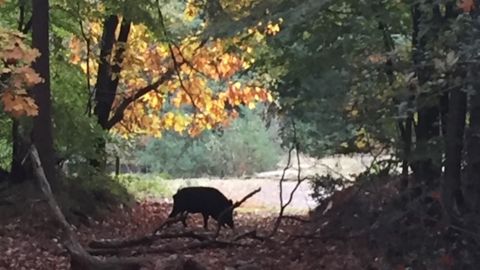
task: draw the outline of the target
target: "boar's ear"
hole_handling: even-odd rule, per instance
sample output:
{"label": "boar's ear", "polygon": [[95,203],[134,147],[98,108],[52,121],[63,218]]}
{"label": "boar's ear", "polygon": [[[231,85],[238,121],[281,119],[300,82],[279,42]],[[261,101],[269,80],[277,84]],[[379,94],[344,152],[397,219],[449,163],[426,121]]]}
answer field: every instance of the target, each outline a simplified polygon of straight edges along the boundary
{"label": "boar's ear", "polygon": [[230,205],[233,205],[233,202],[230,198],[228,201]]}

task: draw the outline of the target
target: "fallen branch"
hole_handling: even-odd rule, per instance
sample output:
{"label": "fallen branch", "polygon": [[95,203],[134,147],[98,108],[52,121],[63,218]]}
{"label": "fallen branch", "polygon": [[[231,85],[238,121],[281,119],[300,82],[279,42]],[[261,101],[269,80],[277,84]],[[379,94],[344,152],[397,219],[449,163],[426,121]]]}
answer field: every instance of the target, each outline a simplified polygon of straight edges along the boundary
{"label": "fallen branch", "polygon": [[172,233],[154,234],[136,238],[130,239],[119,239],[99,240],[95,240],[90,242],[88,246],[94,249],[122,248],[131,247],[139,245],[149,245],[160,239],[190,238],[195,239],[201,241],[207,241],[212,239],[206,235],[195,234],[193,231],[185,231],[187,232],[176,233]]}
{"label": "fallen branch", "polygon": [[93,248],[86,250],[92,255],[107,256],[126,254],[130,256],[150,254],[169,253],[177,253],[181,251],[196,249],[207,248],[214,248],[237,247],[245,247],[249,245],[238,243],[228,241],[216,240],[205,240],[207,241],[195,242],[191,243],[184,246],[170,246],[166,245],[158,246],[145,246],[133,248]]}
{"label": "fallen branch", "polygon": [[76,238],[75,233],[63,214],[52,193],[50,185],[45,175],[45,173],[40,161],[39,155],[35,145],[32,145],[29,152],[35,174],[42,192],[46,198],[49,206],[57,222],[61,226],[62,232],[62,239],[66,248],[71,256],[71,269],[76,270],[111,270],[126,269],[124,270],[139,269],[151,262],[147,260],[139,258],[130,258],[116,259],[100,260],[87,253]]}
{"label": "fallen branch", "polygon": [[251,192],[245,196],[239,201],[238,201],[231,206],[223,210],[219,215],[217,219],[217,228],[215,236],[215,238],[217,238],[219,234],[221,227],[221,221],[223,216],[227,213],[234,210],[236,208],[237,208],[247,200],[253,196],[257,193],[261,191],[261,188],[257,188],[257,189]]}
{"label": "fallen branch", "polygon": [[172,217],[167,218],[153,233],[154,234],[155,234],[161,230],[165,227],[172,224],[182,220],[186,218],[187,214],[188,213],[186,213]]}

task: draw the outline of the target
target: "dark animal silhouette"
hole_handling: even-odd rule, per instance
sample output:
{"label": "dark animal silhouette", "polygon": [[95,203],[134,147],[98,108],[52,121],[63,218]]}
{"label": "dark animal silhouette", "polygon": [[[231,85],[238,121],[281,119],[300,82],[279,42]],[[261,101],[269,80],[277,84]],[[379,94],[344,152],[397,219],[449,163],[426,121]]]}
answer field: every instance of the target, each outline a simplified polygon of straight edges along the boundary
{"label": "dark animal silhouette", "polygon": [[226,227],[227,224],[232,229],[234,228],[233,215],[233,208],[223,214],[223,212],[233,205],[232,200],[227,199],[219,190],[211,187],[187,187],[177,191],[177,192],[173,197],[174,203],[173,208],[169,216],[170,217],[174,217],[180,214],[184,215],[182,221],[183,225],[187,228],[186,219],[186,213],[200,213],[203,215],[204,223],[204,228],[208,230],[208,220],[210,216],[219,222],[221,226]]}

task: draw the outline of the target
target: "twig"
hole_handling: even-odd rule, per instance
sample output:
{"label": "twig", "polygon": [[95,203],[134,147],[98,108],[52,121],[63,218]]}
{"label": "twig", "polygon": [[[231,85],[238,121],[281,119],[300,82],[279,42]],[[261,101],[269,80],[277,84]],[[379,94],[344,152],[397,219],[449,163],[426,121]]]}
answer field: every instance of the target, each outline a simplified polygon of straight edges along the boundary
{"label": "twig", "polygon": [[[293,200],[293,196],[299,187],[308,177],[301,177],[301,168],[300,153],[299,144],[297,140],[296,126],[294,121],[292,120],[293,137],[292,141],[292,145],[289,150],[287,164],[284,169],[282,176],[279,182],[280,209],[279,214],[276,220],[273,228],[271,232],[268,237],[275,235],[278,230],[286,208],[288,207]],[[283,200],[283,184],[285,180],[285,174],[290,165],[291,159],[291,154],[294,149],[296,151],[297,165],[298,167],[297,180],[296,184],[293,189],[290,193],[288,201],[284,205]]]}
{"label": "twig", "polygon": [[[188,96],[192,103],[192,105],[195,109],[199,109],[199,107],[197,106],[193,97],[186,87],[181,76],[180,69],[180,65],[182,65],[183,64],[185,60],[183,58],[181,63],[177,61],[172,46],[172,42],[168,37],[168,33],[166,29],[162,12],[160,8],[160,5],[158,0],[156,2],[158,15],[160,20],[160,22],[163,32],[164,35],[167,39],[169,51],[172,59],[175,72],[177,74],[180,84],[180,85],[183,90]],[[193,119],[194,117],[195,119],[196,112],[195,110]]]}
{"label": "twig", "polygon": [[215,238],[218,237],[220,231],[221,225],[221,221],[224,215],[229,212],[234,210],[234,209],[238,207],[242,204],[247,200],[257,193],[261,191],[261,189],[260,187],[255,190],[251,192],[245,196],[239,201],[238,201],[231,206],[223,210],[219,215],[217,219],[217,228],[215,236]]}

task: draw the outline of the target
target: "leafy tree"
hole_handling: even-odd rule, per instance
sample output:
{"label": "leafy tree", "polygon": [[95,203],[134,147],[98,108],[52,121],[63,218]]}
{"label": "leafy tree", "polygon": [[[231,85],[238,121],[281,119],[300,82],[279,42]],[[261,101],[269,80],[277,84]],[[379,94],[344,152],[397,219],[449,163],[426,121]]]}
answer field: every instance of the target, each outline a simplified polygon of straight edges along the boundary
{"label": "leafy tree", "polygon": [[174,133],[166,133],[162,139],[152,139],[139,154],[140,162],[156,172],[163,172],[175,177],[225,176],[240,176],[275,168],[281,154],[280,144],[277,140],[274,128],[266,129],[264,123],[256,113],[243,109],[242,111],[243,117],[237,119],[229,126],[223,129],[221,133],[215,132],[206,132],[194,140]]}

